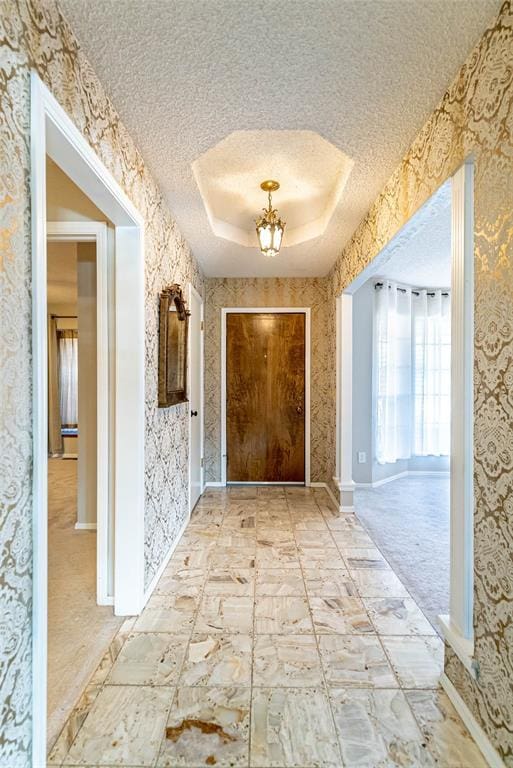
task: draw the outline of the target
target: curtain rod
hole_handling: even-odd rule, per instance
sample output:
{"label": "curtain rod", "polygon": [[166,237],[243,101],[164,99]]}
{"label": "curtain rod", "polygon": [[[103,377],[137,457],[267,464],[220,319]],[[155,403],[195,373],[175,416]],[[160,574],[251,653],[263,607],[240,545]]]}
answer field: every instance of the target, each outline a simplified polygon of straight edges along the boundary
{"label": "curtain rod", "polygon": [[54,314],[51,314],[51,318],[56,319],[77,319],[79,318],[75,315],[76,316],[62,316]]}
{"label": "curtain rod", "polygon": [[[375,289],[384,287],[384,283],[378,282],[374,285]],[[418,296],[420,295],[420,291],[412,289],[411,294]],[[408,289],[397,287],[396,290],[406,293]],[[437,294],[433,291],[427,292],[427,296],[434,296]],[[448,296],[451,295],[447,292],[442,292],[441,296]]]}

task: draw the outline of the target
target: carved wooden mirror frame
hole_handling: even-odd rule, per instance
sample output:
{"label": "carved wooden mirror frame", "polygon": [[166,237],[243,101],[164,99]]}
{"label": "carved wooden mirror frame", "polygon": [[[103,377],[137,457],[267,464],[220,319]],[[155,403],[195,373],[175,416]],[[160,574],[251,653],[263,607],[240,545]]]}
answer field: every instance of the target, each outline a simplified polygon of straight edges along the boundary
{"label": "carved wooden mirror frame", "polygon": [[164,408],[181,403],[187,402],[187,356],[188,322],[189,312],[187,311],[181,287],[177,284],[172,284],[162,291],[159,298],[159,355],[158,378],[158,406]]}

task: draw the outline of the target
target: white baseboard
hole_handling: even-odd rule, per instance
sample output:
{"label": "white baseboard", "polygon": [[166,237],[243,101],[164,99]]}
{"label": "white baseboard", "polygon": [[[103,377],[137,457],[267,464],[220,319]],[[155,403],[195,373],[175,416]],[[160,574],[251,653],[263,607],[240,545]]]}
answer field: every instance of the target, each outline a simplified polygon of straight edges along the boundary
{"label": "white baseboard", "polygon": [[450,470],[408,470],[408,476],[429,476],[450,477]]}
{"label": "white baseboard", "polygon": [[225,485],[223,482],[217,481],[210,481],[204,483],[205,488],[210,487],[225,487]]}
{"label": "white baseboard", "polygon": [[451,472],[444,470],[407,470],[373,482],[365,483],[355,483],[355,488],[360,489],[377,488],[383,485],[405,477],[420,476],[428,476],[449,477]]}
{"label": "white baseboard", "polygon": [[153,592],[159,580],[168,564],[171,557],[184,533],[186,528],[189,523],[190,517],[188,516],[180,529],[176,538],[154,576],[148,587],[144,593],[142,609],[146,604]]}
{"label": "white baseboard", "polygon": [[76,453],[65,453],[61,455],[60,458],[64,460],[69,459],[74,459],[74,460],[78,459],[78,454]]}
{"label": "white baseboard", "polygon": [[504,763],[490,742],[488,737],[450,680],[444,672],[439,680],[442,687],[464,723],[490,768],[506,768]]}
{"label": "white baseboard", "polygon": [[74,525],[75,530],[97,530],[97,524],[95,523],[86,523],[78,522]]}
{"label": "white baseboard", "polygon": [[438,615],[438,622],[442,630],[443,637],[446,642],[452,649],[473,678],[477,680],[476,667],[476,663],[474,659],[474,644],[473,640],[467,639],[462,636],[452,623],[449,615]]}

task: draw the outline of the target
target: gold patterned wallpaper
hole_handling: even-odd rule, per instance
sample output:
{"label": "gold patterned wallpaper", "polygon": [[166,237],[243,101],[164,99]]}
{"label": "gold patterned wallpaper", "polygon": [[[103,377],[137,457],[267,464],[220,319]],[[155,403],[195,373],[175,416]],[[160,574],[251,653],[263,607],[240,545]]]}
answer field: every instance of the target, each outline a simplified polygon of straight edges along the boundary
{"label": "gold patterned wallpaper", "polygon": [[311,307],[311,482],[324,482],[335,473],[333,465],[335,449],[334,416],[332,408],[327,407],[327,403],[334,403],[335,373],[331,363],[330,339],[335,338],[334,318],[330,310],[330,281],[326,278],[206,278],[205,283],[205,477],[207,481],[219,481],[221,477],[221,393],[220,382],[221,360],[221,307]]}
{"label": "gold patterned wallpaper", "polygon": [[508,767],[513,767],[513,14],[510,0],[502,5],[497,21],[488,29],[469,56],[454,81],[408,151],[403,160],[341,254],[330,275],[335,296],[354,279],[438,187],[471,155],[475,158],[475,276],[474,457],[475,499],[474,548],[474,612],[475,656],[481,672],[475,683],[451,650],[446,649],[445,671]]}
{"label": "gold patterned wallpaper", "polygon": [[[487,30],[336,263],[329,278],[314,281],[216,280],[207,283],[206,403],[207,419],[207,478],[217,478],[219,470],[218,308],[223,305],[264,304],[313,306],[312,391],[322,393],[312,405],[312,480],[329,480],[334,472],[334,296],[350,283],[431,194],[472,153],[475,159],[475,606],[475,654],[480,666],[480,679],[474,683],[452,652],[446,651],[446,671],[509,768],[513,768],[513,132],[513,16],[510,0],[504,4],[496,22]],[[0,695],[3,705],[0,723],[0,765],[21,768],[30,763],[31,671],[31,445],[29,71],[35,68],[146,219],[146,362],[146,577],[148,582],[186,514],[187,410],[160,411],[156,410],[157,294],[163,282],[191,280],[201,290],[202,277],[141,158],[53,0],[0,0],[0,155],[2,166],[0,181],[1,252],[0,270],[1,364],[0,527],[1,571]]]}
{"label": "gold patterned wallpaper", "polygon": [[188,514],[188,414],[186,404],[170,409],[157,409],[157,340],[158,294],[164,284],[191,281],[202,292],[202,276],[142,159],[53,0],[0,0],[0,215],[1,219],[0,308],[2,343],[0,347],[0,400],[1,404],[0,487],[0,671],[0,767],[19,768],[30,764],[31,718],[31,622],[32,564],[31,513],[32,438],[31,431],[31,274],[30,205],[30,68],[35,69],[145,218],[145,340],[146,344],[145,515],[145,580],[148,585]]}

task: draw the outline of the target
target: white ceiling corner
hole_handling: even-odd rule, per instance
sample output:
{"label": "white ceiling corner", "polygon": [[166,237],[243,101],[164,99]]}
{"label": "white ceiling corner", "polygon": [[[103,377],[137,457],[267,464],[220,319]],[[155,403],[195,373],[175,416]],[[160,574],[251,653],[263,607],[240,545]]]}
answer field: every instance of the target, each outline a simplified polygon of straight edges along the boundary
{"label": "white ceiling corner", "polygon": [[[326,274],[486,27],[500,7],[500,0],[465,0],[465,4],[440,0],[426,2],[355,0],[259,0],[253,4],[225,0],[60,0],[60,6],[160,187],[181,230],[208,276],[318,276]],[[261,169],[262,154],[246,166],[246,179],[235,185],[240,211],[229,212],[229,191],[213,192],[221,179],[204,175],[199,182],[208,201],[205,207],[194,173],[195,162],[235,133],[251,134],[268,131],[316,134],[355,163],[322,234],[297,244],[285,244],[277,258],[267,259],[254,248],[216,236],[209,220],[236,218],[235,227],[248,230],[265,202],[254,182]],[[301,220],[300,208],[288,202],[287,176],[273,202],[288,222],[287,235],[295,228],[289,223]],[[298,170],[310,160],[308,147],[296,158]],[[273,164],[275,145],[269,144],[268,160]],[[249,223],[236,220],[242,210]],[[322,189],[330,188],[325,176]]]}
{"label": "white ceiling corner", "polygon": [[373,261],[368,269],[369,280],[386,279],[420,288],[451,288],[451,201],[452,189],[450,179],[423,205]]}

